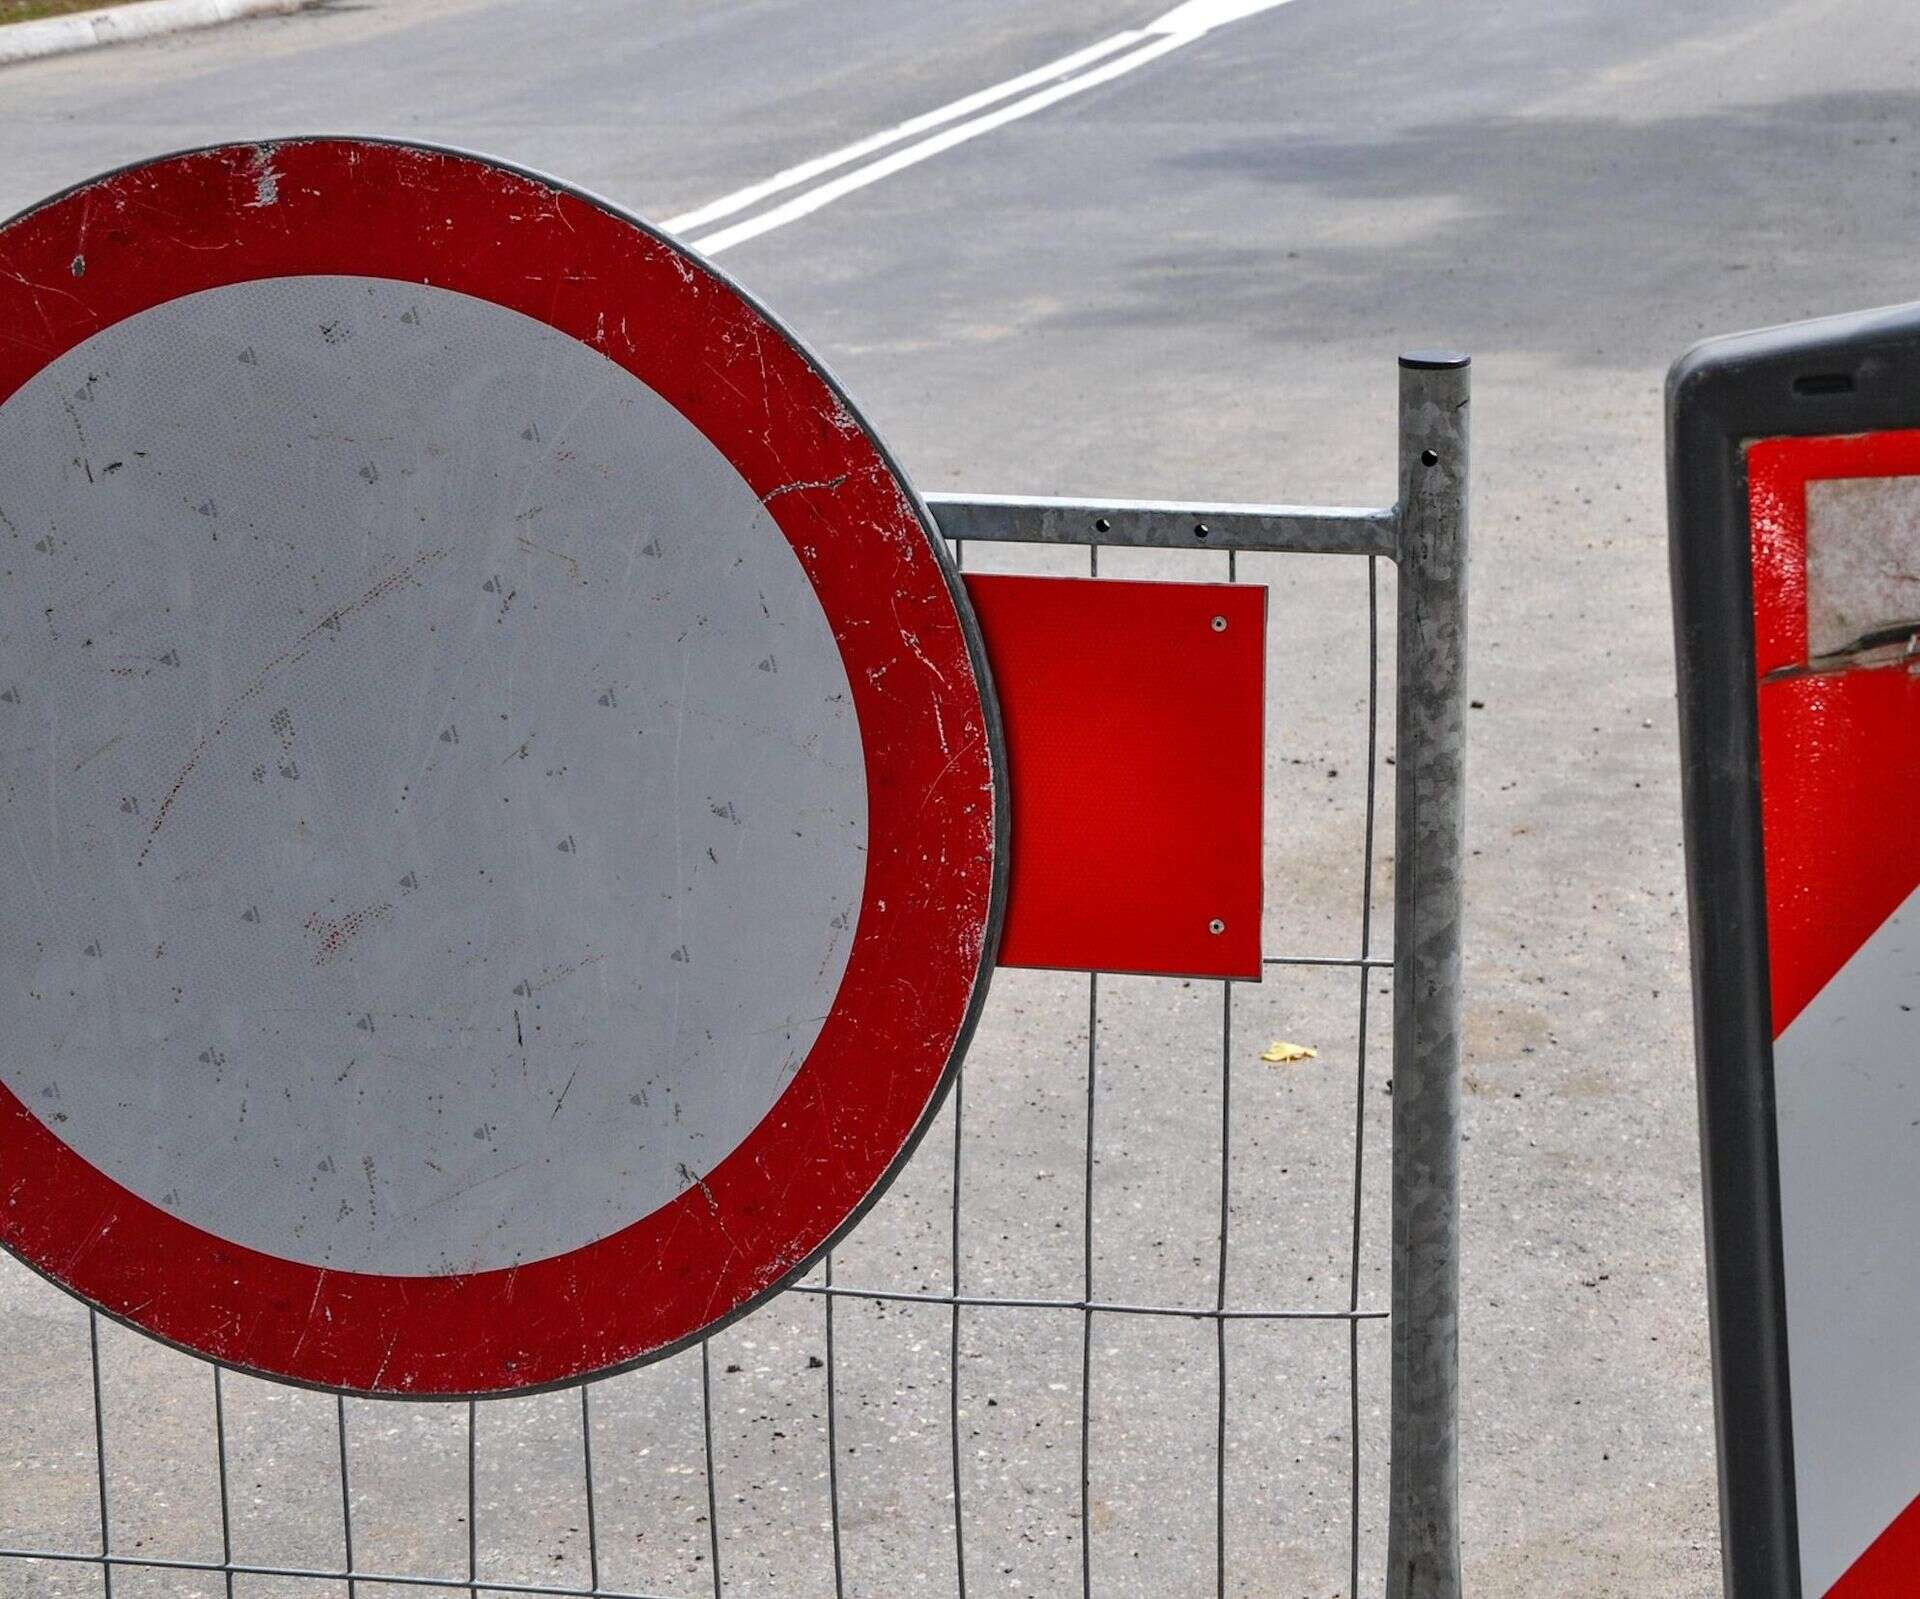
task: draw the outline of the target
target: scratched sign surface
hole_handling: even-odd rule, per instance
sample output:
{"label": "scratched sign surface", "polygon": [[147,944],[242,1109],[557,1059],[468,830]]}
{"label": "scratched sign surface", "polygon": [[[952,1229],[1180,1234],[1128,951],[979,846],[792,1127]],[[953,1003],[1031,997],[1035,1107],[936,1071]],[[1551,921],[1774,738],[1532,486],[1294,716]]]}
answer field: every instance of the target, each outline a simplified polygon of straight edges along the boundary
{"label": "scratched sign surface", "polygon": [[971,1026],[997,930],[1002,816],[990,690],[940,546],[888,460],[813,362],[723,279],[637,223],[547,182],[453,153],[333,139],[196,152],[124,171],[74,191],[0,228],[0,895],[0,1242],[111,1314],[232,1365],[353,1391],[442,1396],[534,1388],[659,1355],[743,1309],[801,1268],[873,1197],[926,1121]]}

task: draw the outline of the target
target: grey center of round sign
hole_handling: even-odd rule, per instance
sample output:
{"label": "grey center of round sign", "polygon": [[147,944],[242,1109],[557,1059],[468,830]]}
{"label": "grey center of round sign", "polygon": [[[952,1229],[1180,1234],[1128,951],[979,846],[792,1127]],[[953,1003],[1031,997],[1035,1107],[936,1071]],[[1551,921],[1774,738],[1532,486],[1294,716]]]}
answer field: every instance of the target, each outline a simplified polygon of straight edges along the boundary
{"label": "grey center of round sign", "polygon": [[671,1201],[719,1163],[765,1115],[811,1049],[843,976],[864,883],[866,780],[858,727],[832,631],[789,545],[754,492],[685,417],[600,353],[532,319],[468,296],[386,280],[319,276],[258,281],[177,299],[110,327],[44,369],[0,408],[0,459],[34,468],[0,484],[0,851],[8,900],[0,927],[0,1078],[61,1140],[134,1193],[225,1239],[315,1266],[430,1275],[519,1265],[591,1243]]}

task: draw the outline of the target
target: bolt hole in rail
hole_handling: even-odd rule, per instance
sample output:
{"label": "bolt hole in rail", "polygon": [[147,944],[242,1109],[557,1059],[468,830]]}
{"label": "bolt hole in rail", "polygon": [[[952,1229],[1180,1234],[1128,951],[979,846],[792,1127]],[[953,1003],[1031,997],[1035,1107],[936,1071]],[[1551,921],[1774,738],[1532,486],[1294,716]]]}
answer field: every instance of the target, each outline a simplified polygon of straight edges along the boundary
{"label": "bolt hole in rail", "polygon": [[[979,1408],[968,1365],[1004,1317],[1069,1315],[1078,1332],[1078,1413],[1055,1417],[1079,1478],[1060,1536],[1090,1593],[1134,1430],[1101,1406],[1094,1376],[1127,1326],[1210,1326],[1206,1459],[1213,1587],[1260,1578],[1258,1518],[1235,1511],[1265,1452],[1231,1427],[1244,1372],[1298,1357],[1228,1329],[1344,1328],[1347,1582],[1361,1584],[1363,1335],[1389,1308],[1361,1299],[1370,995],[1392,993],[1389,1593],[1457,1592],[1453,1385],[1467,363],[1447,354],[1402,358],[1399,500],[1386,510],[932,496],[927,517],[832,382],[759,307],[662,237],[565,187],[465,156],[362,141],[298,141],[177,156],[110,175],[6,225],[10,292],[45,325],[0,381],[0,457],[10,518],[47,559],[10,597],[50,635],[5,663],[12,707],[41,732],[51,800],[15,838],[26,858],[6,962],[18,1046],[5,1066],[14,1253],[82,1298],[80,1409],[32,1386],[16,1394],[24,1436],[88,1463],[92,1489],[53,1514],[31,1494],[8,1513],[0,1560],[42,1584],[75,1569],[135,1592],[142,1573],[605,1596],[753,1584],[729,1479],[815,1483],[834,1592],[874,1581],[844,1505],[884,1444],[847,1442],[869,1400],[844,1369],[871,1313],[941,1320],[945,1509],[906,1518],[948,1530],[954,1584],[981,1581]],[[1260,585],[1229,588],[1244,559],[1283,554],[1365,558],[1365,825],[1353,952],[1261,950]],[[963,1280],[965,1195],[982,1190],[962,1065],[996,944],[1001,965],[1086,970],[1078,1292],[1026,1292]],[[1282,1230],[1246,1205],[1233,1039],[1264,972],[1350,981],[1358,1008],[1346,1292],[1333,1306],[1229,1294]],[[1101,1155],[1139,1136],[1120,1122],[1127,970],[1217,981],[1211,1291],[1159,1301],[1103,1287]],[[613,1500],[668,1435],[625,1408],[642,1378],[582,1379],[681,1350],[664,1365],[698,1419],[685,1474],[706,1546],[663,1567],[612,1536]],[[741,1460],[714,1342],[792,1321],[816,1303],[822,1461],[781,1452],[778,1427]],[[945,1172],[945,1284],[905,1287],[836,1278],[832,1246],[896,1175]],[[488,1449],[520,1444],[516,1406],[569,1406],[579,1543],[529,1571]],[[476,262],[473,228],[548,262],[567,249],[675,308],[708,364],[651,366],[596,290],[559,305],[512,261]],[[1032,547],[1225,553],[1204,584],[1021,579],[945,566],[951,552]],[[1381,559],[1395,569],[1395,940],[1382,954],[1372,934]],[[208,1540],[152,1521],[154,1416],[211,1405]],[[396,1431],[446,1490],[445,1539],[402,1551],[371,1506]],[[1186,716],[1165,713],[1166,682],[1101,683],[1050,641],[1092,617],[1129,647],[1170,650]],[[1094,696],[1155,712],[1119,785],[1063,733]],[[893,1122],[848,1113],[836,1013],[886,1039]],[[1113,900],[1141,843],[1202,868],[1146,908]],[[1072,856],[1073,806],[1119,787],[1150,808],[1109,811],[1108,855]],[[1219,732],[1209,687],[1255,760],[1166,758],[1190,722]],[[1252,797],[1254,847],[1220,865],[1192,823]],[[192,225],[162,241],[92,223],[160,194]],[[876,552],[838,551],[860,495],[887,532],[884,592],[858,582]],[[21,1289],[33,1312],[7,1329],[37,1368],[64,1314]],[[633,626],[634,607],[691,621],[656,658]],[[278,1473],[323,1431],[324,1494]],[[349,550],[310,533],[315,497],[363,534]],[[146,442],[159,403],[188,420],[186,449]],[[215,1362],[205,1391],[187,1362],[113,1325],[120,1321]],[[31,290],[59,267],[87,289],[51,311]],[[104,601],[108,546],[147,587]],[[1191,637],[1243,655],[1196,681]],[[788,433],[760,454],[774,368]],[[687,540],[721,501],[737,543]],[[275,471],[288,413],[321,419]],[[653,502],[679,491],[642,529],[607,508]],[[612,403],[557,415],[550,395],[603,393]],[[637,797],[673,823],[631,840]],[[300,1391],[232,1368],[335,1390],[317,1413]],[[222,600],[176,612],[178,581]],[[947,1140],[902,1163],[939,1115]],[[661,1239],[707,1238],[665,1265]],[[725,1058],[729,1093],[699,1094]],[[347,1394],[414,1398],[402,1413]],[[1208,894],[1253,896],[1209,915]]]}

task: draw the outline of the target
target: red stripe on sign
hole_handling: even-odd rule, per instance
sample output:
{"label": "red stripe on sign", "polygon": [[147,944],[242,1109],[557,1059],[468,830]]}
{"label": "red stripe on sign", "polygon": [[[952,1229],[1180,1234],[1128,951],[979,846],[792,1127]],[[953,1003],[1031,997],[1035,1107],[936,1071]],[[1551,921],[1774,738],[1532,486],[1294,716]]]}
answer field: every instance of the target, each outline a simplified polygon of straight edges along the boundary
{"label": "red stripe on sign", "polygon": [[1920,430],[1858,436],[1761,441],[1748,449],[1753,594],[1769,957],[1774,1033],[1776,1038],[1920,883],[1920,830],[1911,817],[1911,797],[1920,790],[1920,679],[1895,666],[1766,680],[1768,673],[1807,658],[1806,487],[1811,480],[1920,475]]}
{"label": "red stripe on sign", "polygon": [[1251,979],[1261,976],[1262,825],[1265,593],[1260,587],[972,575],[965,580],[981,624],[1005,725],[1012,813],[1010,881],[999,960],[1002,965]]}
{"label": "red stripe on sign", "polygon": [[1827,1599],[1912,1599],[1920,1590],[1920,1497],[1916,1498],[1828,1591]]}

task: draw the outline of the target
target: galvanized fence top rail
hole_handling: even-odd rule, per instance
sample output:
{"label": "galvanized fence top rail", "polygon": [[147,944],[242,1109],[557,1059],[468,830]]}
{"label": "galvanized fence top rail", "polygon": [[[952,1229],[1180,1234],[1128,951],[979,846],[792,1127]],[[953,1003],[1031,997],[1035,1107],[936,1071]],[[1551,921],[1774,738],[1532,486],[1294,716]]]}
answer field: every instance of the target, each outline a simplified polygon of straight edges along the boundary
{"label": "galvanized fence top rail", "polygon": [[[1358,1011],[1350,1214],[1344,1306],[1230,1304],[1235,982],[1219,985],[1219,1119],[1215,1136],[1213,1294],[1166,1304],[1107,1294],[1096,1274],[1097,1091],[1101,1080],[1101,973],[1087,974],[1079,1294],[1066,1297],[976,1291],[964,1278],[962,1190],[967,1081],[964,1062],[953,1081],[951,1146],[941,1157],[951,1168],[944,1287],[910,1289],[843,1282],[829,1254],[820,1274],[788,1291],[819,1302],[824,1342],[826,1485],[834,1599],[853,1591],[844,1547],[842,1378],[835,1323],[848,1302],[942,1308],[946,1313],[946,1431],[955,1592],[983,1586],[969,1559],[962,1351],[976,1312],[1057,1312],[1079,1321],[1078,1590],[1089,1599],[1096,1589],[1094,1332],[1104,1318],[1172,1319],[1212,1325],[1213,1590],[1224,1598],[1235,1566],[1229,1327],[1260,1323],[1329,1323],[1347,1328],[1348,1594],[1362,1585],[1362,1326],[1390,1319],[1390,1441],[1385,1576],[1388,1599],[1454,1599],[1460,1591],[1457,1515],[1457,1253],[1468,381],[1464,357],[1414,354],[1400,361],[1398,504],[1388,509],[1352,509],[931,495],[929,505],[962,564],[971,542],[1085,546],[1095,574],[1102,549],[1224,551],[1230,581],[1244,552],[1359,556],[1367,562],[1366,773],[1357,948],[1273,954],[1265,965],[1352,973]],[[103,1391],[99,1317],[87,1313],[98,1544],[84,1549],[19,1544],[9,1530],[19,1520],[0,1503],[0,1592],[19,1593],[32,1572],[91,1570],[110,1599],[119,1574],[197,1574],[233,1596],[237,1580],[278,1579],[312,1591],[432,1590],[574,1599],[666,1599],[664,1594],[609,1583],[600,1523],[606,1447],[596,1459],[595,1382],[578,1387],[580,1511],[586,1550],[585,1581],[507,1579],[484,1570],[477,1485],[484,1404],[465,1404],[465,1569],[432,1573],[383,1571],[356,1562],[355,1447],[345,1400],[332,1402],[339,1498],[311,1514],[338,1517],[339,1564],[238,1558],[227,1378],[212,1368],[220,1558],[178,1558],[115,1542],[111,1408]],[[1369,1004],[1376,975],[1392,974],[1391,1306],[1362,1303],[1362,1240]],[[1373,893],[1380,731],[1380,560],[1396,564],[1394,930],[1390,953],[1377,948]],[[715,1379],[710,1341],[699,1349],[700,1432],[705,1461],[706,1587],[719,1599],[728,1591],[715,1446]],[[10,1378],[0,1373],[0,1415]]]}

